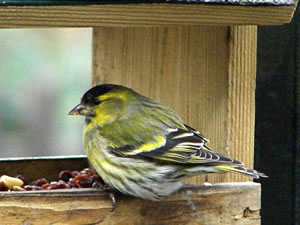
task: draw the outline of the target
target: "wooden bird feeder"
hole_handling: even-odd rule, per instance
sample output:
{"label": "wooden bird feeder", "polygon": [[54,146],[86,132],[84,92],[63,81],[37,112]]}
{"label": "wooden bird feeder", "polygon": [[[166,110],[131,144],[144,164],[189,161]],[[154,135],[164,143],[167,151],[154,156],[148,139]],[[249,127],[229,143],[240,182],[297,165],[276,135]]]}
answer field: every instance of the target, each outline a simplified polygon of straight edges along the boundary
{"label": "wooden bird feeder", "polygon": [[[93,27],[93,62],[92,85],[104,83],[114,83],[128,86],[147,96],[169,106],[179,113],[186,123],[198,129],[210,139],[210,146],[219,152],[244,162],[248,168],[253,166],[256,58],[257,32],[257,25],[278,25],[290,22],[297,4],[292,0],[145,0],[138,1],[124,0],[0,0],[0,28],[49,27]],[[111,213],[111,201],[107,193],[93,189],[81,190],[66,190],[31,192],[0,192],[0,209],[1,224],[73,224],[216,224],[220,225],[245,224],[260,224],[260,185],[245,177],[233,174],[195,176],[187,180],[187,187],[159,203],[119,195],[117,209]],[[85,157],[54,158],[6,159],[0,160],[0,170],[2,174],[15,175],[20,172],[32,180],[41,177],[52,178],[60,169],[82,169],[88,165]],[[206,181],[213,185],[201,185]]]}

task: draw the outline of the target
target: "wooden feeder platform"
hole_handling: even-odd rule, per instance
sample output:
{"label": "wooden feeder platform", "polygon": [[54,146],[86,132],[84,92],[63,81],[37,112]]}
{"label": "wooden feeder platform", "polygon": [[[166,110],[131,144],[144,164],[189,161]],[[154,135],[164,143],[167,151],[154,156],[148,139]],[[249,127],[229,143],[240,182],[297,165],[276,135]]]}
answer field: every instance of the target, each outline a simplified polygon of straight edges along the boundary
{"label": "wooden feeder platform", "polygon": [[[257,25],[278,25],[290,22],[298,2],[290,0],[154,0],[135,1],[77,0],[0,0],[0,28],[74,27],[93,27],[93,64],[92,85],[107,83],[114,83],[128,86],[153,99],[169,106],[179,113],[185,122],[198,130],[210,139],[210,147],[221,153],[242,161],[249,168],[253,167],[254,151],[255,87],[256,71]],[[62,224],[88,224],[153,225],[163,224],[244,225],[260,225],[260,185],[248,178],[232,174],[198,176],[188,179],[188,185],[178,192],[160,202],[154,202],[123,196],[117,197],[118,207],[111,213],[111,201],[107,193],[95,189],[17,192],[0,192],[0,215],[3,219],[0,223],[4,225],[19,224],[27,225]],[[56,157],[46,158],[0,159],[0,170],[2,174],[14,176],[21,173],[29,180],[45,177],[50,181],[56,179],[59,171],[67,169],[72,170],[80,170],[88,166],[86,157]],[[202,185],[206,181],[213,185]]]}

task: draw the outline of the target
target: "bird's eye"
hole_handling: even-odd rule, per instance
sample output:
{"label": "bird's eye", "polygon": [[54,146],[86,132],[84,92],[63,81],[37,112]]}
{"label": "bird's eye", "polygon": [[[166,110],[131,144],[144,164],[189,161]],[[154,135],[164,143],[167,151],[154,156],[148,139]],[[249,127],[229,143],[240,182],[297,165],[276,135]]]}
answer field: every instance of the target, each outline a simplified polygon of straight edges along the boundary
{"label": "bird's eye", "polygon": [[94,99],[93,102],[94,105],[98,105],[102,102],[100,100],[96,99]]}

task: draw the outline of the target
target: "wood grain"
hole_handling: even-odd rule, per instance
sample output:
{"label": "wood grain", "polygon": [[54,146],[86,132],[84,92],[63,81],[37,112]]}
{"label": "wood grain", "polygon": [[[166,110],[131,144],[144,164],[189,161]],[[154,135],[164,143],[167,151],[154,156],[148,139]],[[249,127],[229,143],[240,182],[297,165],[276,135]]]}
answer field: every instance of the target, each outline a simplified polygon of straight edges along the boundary
{"label": "wood grain", "polygon": [[[234,151],[229,152],[229,155],[234,158],[240,159],[249,168],[253,168],[254,150],[254,135],[255,113],[255,99],[256,65],[257,33],[257,26],[234,26],[230,28],[229,49],[228,85],[228,137],[227,142],[228,149],[234,149]],[[243,181],[246,180],[245,178],[234,174],[230,174],[227,180]]]}
{"label": "wood grain", "polygon": [[198,224],[213,225],[260,225],[260,219],[259,213],[260,207],[260,185],[256,183],[248,182],[244,183],[227,183],[210,186],[193,186],[185,187],[177,193],[160,202],[154,202],[123,196],[117,196],[117,208],[111,213],[111,201],[108,194],[95,189],[81,190],[60,190],[32,192],[18,192],[14,193],[0,192],[0,218],[6,218],[1,221],[2,225],[20,224],[27,225],[36,225],[53,224],[66,225],[70,224],[75,225],[87,225],[85,224],[104,225],[118,224],[127,225],[141,225],[166,224],[170,225],[185,224],[194,225]]}
{"label": "wood grain", "polygon": [[0,7],[0,27],[5,28],[32,27],[99,27],[108,26],[113,27],[152,26],[204,25],[237,25],[241,24],[260,25],[271,25],[289,23],[293,15],[296,5],[292,6],[259,6],[255,7],[247,6],[221,6],[213,5],[155,4],[130,4],[128,5],[103,5],[81,6],[16,6]]}
{"label": "wood grain", "polygon": [[[253,161],[254,115],[254,100],[256,57],[256,27],[247,26],[234,28],[224,27],[202,26],[200,27],[156,28],[100,28],[94,29],[93,50],[93,86],[102,83],[116,83],[131,87],[141,93],[157,101],[170,106],[181,116],[186,123],[197,129],[210,139],[212,148],[221,153],[245,162],[248,167],[252,167]],[[223,174],[218,175],[200,176],[189,179],[189,183],[202,183],[203,181],[216,182],[250,180],[246,177]]]}
{"label": "wood grain", "polygon": [[[229,27],[202,27],[154,28],[102,28],[94,29],[93,43],[94,55],[93,60],[94,68],[92,81],[93,85],[101,83],[115,83],[127,86],[161,103],[168,105],[180,115],[186,123],[198,129],[211,140],[211,146],[221,153],[225,153],[226,136],[227,108],[226,109],[228,87],[227,82],[228,53],[227,36],[229,31]],[[206,180],[210,182],[221,182],[225,177],[221,174],[223,178],[211,180],[206,178],[193,180],[197,183]]]}

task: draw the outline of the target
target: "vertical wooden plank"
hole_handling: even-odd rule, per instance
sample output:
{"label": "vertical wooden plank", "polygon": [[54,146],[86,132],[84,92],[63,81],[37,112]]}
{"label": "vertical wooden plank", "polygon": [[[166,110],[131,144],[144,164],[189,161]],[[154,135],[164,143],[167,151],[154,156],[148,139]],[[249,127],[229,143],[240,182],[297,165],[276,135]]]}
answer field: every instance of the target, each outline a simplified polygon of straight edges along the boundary
{"label": "vertical wooden plank", "polygon": [[[256,58],[257,36],[257,26],[233,26],[230,29],[229,45],[228,90],[228,142],[227,147],[234,150],[228,154],[232,157],[241,160],[247,167],[252,168],[253,166],[254,150],[254,128],[255,106],[255,90],[256,68]],[[244,181],[250,179],[234,174],[229,174],[226,180]]]}
{"label": "vertical wooden plank", "polygon": [[[217,151],[246,161],[247,166],[251,164],[250,153],[245,151],[253,151],[253,126],[242,129],[241,126],[246,126],[253,123],[254,105],[245,106],[253,90],[254,84],[244,84],[244,82],[254,82],[247,77],[253,70],[249,69],[245,72],[243,68],[252,68],[253,58],[249,61],[248,57],[254,55],[249,53],[254,45],[242,43],[247,40],[247,29],[240,32],[235,32],[234,27],[229,37],[229,27],[219,27],[209,26],[187,27],[137,28],[95,28],[93,38],[93,74],[92,85],[103,83],[115,83],[128,86],[153,99],[169,106],[179,113],[186,122],[200,131],[211,140],[210,146]],[[246,179],[226,174],[200,176],[189,179],[188,183],[200,183],[204,181],[215,182],[222,182],[226,180],[244,180]],[[245,50],[248,54],[239,54],[239,50]],[[252,109],[248,112],[244,112],[244,106],[248,110]],[[232,100],[233,95],[246,95],[244,96],[235,96]],[[253,112],[252,118],[247,116]],[[239,137],[238,144],[234,142]],[[246,67],[241,64],[247,63]],[[238,79],[234,78],[238,74]]]}

